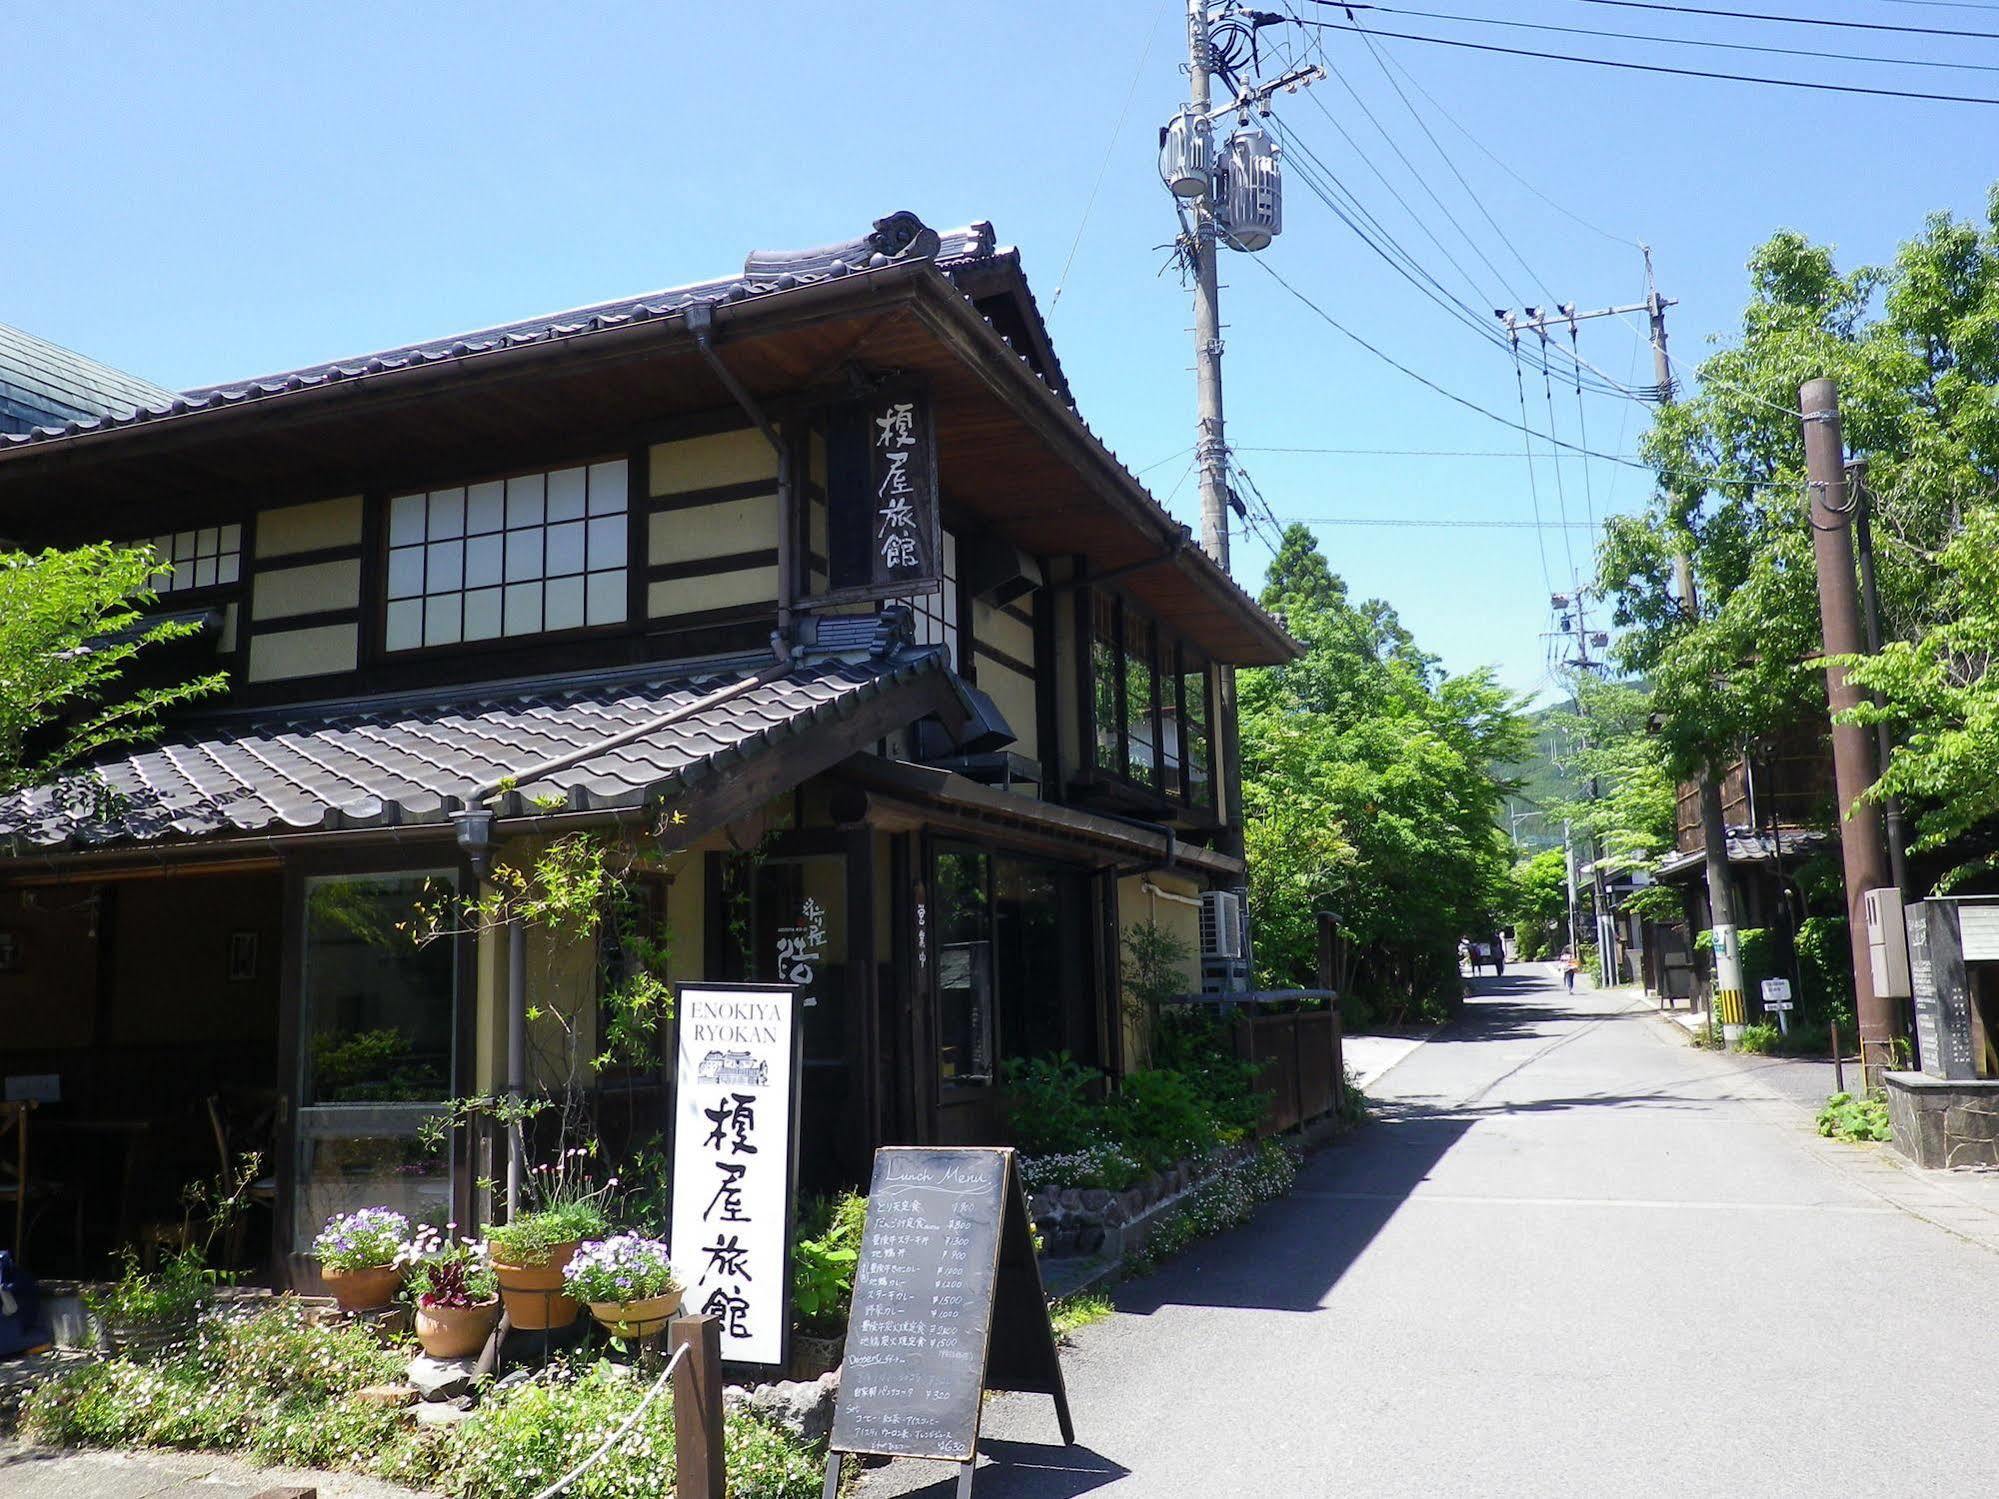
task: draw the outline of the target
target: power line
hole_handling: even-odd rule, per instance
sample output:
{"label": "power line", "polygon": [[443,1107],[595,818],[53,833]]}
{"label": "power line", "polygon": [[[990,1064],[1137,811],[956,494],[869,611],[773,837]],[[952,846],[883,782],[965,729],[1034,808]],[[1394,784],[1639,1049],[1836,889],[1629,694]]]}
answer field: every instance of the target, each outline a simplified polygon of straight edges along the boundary
{"label": "power line", "polygon": [[1163,0],[1149,26],[1133,76],[1069,250],[1049,303],[1049,313],[1052,314],[1066,286],[1066,281],[1128,115],[1147,62],[1160,19],[1173,0]]}
{"label": "power line", "polygon": [[1411,9],[1389,5],[1355,5],[1351,9],[1464,24],[1517,29],[1636,42],[1808,58],[1844,62],[1987,72],[1999,72],[1999,65],[1874,55],[1631,32]]}
{"label": "power line", "polygon": [[1641,248],[1638,242],[1605,230],[1549,196],[1500,157],[1476,134],[1468,129],[1411,73],[1403,62],[1392,54],[1387,54],[1389,61],[1411,86],[1416,89],[1447,123],[1497,166],[1533,195],[1579,225],[1612,242]]}
{"label": "power line", "polygon": [[[1442,386],[1398,360],[1340,322],[1282,276],[1262,255],[1247,258],[1335,331],[1401,373],[1448,400],[1508,428],[1531,436],[1545,436],[1523,422],[1516,422]],[[1608,462],[1664,476],[1684,476],[1715,484],[1744,484],[1765,488],[1783,488],[1797,481],[1781,481],[1681,470],[1659,469],[1642,459],[1590,450],[1547,433],[1544,438],[1555,446]]]}
{"label": "power line", "polygon": [[1393,528],[1405,527],[1424,528],[1455,528],[1535,530],[1568,528],[1573,530],[1594,529],[1585,522],[1491,519],[1455,519],[1399,517],[1340,517],[1299,518],[1295,523],[1311,526],[1355,526]]}
{"label": "power line", "polygon": [[1820,81],[1765,77],[1516,48],[1442,37],[1345,26],[1323,21],[1307,21],[1303,24],[1321,29],[1380,38],[1395,39],[1510,56],[1559,61],[1622,70],[1804,90],[1912,100],[1991,106],[1999,105],[1999,98],[1942,94]]}
{"label": "power line", "polygon": [[[1720,9],[1665,3],[1660,0],[1581,0],[1582,3],[1618,8],[1789,24],[1948,37],[1999,40],[1999,32],[1936,28]],[[1314,0],[1322,5],[1335,0]]]}
{"label": "power line", "polygon": [[1530,279],[1540,284],[1551,299],[1555,296],[1544,279],[1529,265],[1444,148],[1387,66],[1379,49],[1363,26],[1361,30],[1363,40],[1381,73],[1467,196]]}

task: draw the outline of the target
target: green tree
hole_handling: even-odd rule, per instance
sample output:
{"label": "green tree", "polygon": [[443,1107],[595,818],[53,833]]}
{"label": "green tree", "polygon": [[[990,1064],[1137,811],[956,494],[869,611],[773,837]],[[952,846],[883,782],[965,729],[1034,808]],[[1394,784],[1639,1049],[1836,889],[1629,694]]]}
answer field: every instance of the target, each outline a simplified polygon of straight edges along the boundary
{"label": "green tree", "polygon": [[1515,864],[1509,872],[1508,890],[1502,912],[1514,930],[1518,953],[1525,961],[1559,950],[1564,941],[1567,910],[1567,855],[1563,848],[1551,848]]}
{"label": "green tree", "polygon": [[[1797,398],[1799,384],[1818,375],[1837,379],[1847,447],[1868,458],[1884,638],[1905,641],[1860,674],[1889,700],[1884,711],[1903,736],[1882,783],[1912,803],[1927,847],[1969,838],[1971,857],[1991,850],[1984,707],[1991,571],[1969,539],[1993,501],[1999,470],[1999,188],[1981,224],[1935,213],[1889,264],[1841,272],[1830,249],[1789,231],[1772,237],[1750,260],[1751,294],[1739,340],[1705,360],[1691,398],[1661,412],[1644,445],[1661,478],[1649,511],[1609,526],[1599,576],[1616,600],[1623,664],[1652,683],[1664,765],[1676,777],[1737,754],[1761,736],[1826,722],[1816,582]],[[1683,610],[1670,587],[1674,552],[1688,551],[1701,589],[1698,615]]]}
{"label": "green tree", "polygon": [[1485,672],[1442,677],[1385,602],[1352,603],[1305,526],[1288,527],[1262,599],[1307,647],[1305,658],[1286,666],[1243,672],[1240,685],[1246,821],[1260,980],[1277,985],[1309,985],[1316,974],[1317,911],[1333,910],[1345,937],[1348,968],[1337,984],[1400,1005],[1449,1001],[1458,995],[1455,943],[1467,932],[1490,925],[1504,900],[1508,862],[1494,820],[1506,784],[1496,768],[1524,752],[1525,734],[1517,703]]}
{"label": "green tree", "polygon": [[226,688],[226,673],[216,672],[179,683],[139,684],[129,677],[144,652],[199,632],[201,625],[191,620],[149,619],[142,611],[156,600],[150,582],[159,562],[150,548],[105,544],[70,549],[0,553],[0,794],[49,780],[75,769],[99,752],[156,736],[168,708]]}

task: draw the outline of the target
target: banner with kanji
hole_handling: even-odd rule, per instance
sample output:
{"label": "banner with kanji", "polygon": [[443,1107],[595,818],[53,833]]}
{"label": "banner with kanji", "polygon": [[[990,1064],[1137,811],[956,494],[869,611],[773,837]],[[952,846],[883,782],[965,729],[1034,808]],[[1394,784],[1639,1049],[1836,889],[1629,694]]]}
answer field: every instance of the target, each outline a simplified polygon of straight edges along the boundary
{"label": "banner with kanji", "polygon": [[683,1308],[719,1319],[724,1361],[778,1366],[788,1355],[789,1236],[793,1203],[797,1071],[797,992],[789,985],[689,984],[678,989],[675,1118],[670,1245],[672,1261],[685,1283]]}

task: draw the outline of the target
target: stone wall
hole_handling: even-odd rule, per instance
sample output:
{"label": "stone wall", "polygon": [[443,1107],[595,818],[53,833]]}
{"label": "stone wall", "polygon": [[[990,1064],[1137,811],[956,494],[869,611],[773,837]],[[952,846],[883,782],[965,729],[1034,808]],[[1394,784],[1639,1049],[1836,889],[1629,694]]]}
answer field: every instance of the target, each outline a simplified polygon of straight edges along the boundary
{"label": "stone wall", "polygon": [[1152,1221],[1205,1178],[1254,1154],[1253,1146],[1245,1145],[1221,1148],[1203,1161],[1184,1161],[1119,1193],[1099,1188],[1054,1188],[1033,1194],[1028,1204],[1047,1258],[1094,1257],[1119,1258],[1139,1244]]}
{"label": "stone wall", "polygon": [[1923,1168],[1974,1167],[1999,1167],[1999,1079],[1946,1081],[1918,1073],[1896,1072],[1884,1075],[1894,1147],[1910,1160]]}

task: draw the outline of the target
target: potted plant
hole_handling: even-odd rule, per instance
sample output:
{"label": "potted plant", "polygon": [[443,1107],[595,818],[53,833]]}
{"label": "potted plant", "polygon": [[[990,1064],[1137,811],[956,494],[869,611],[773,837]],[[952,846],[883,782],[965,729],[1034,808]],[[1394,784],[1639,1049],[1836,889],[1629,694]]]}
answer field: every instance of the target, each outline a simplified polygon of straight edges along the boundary
{"label": "potted plant", "polygon": [[430,1227],[419,1228],[404,1257],[411,1273],[404,1293],[414,1305],[414,1331],[427,1356],[440,1359],[464,1358],[479,1353],[492,1332],[500,1315],[497,1285],[484,1245],[468,1240],[453,1241]]}
{"label": "potted plant", "polygon": [[487,1245],[498,1286],[512,1328],[534,1330],[566,1327],[574,1321],[581,1307],[564,1289],[564,1271],[583,1240],[603,1233],[608,1225],[602,1209],[594,1199],[573,1199],[520,1214],[506,1224],[488,1229]]}
{"label": "potted plant", "polygon": [[865,1220],[866,1198],[850,1192],[829,1204],[822,1199],[806,1211],[805,1223],[819,1232],[801,1232],[792,1249],[792,1304],[796,1321],[788,1377],[799,1380],[813,1380],[839,1366],[843,1355],[845,1330]]}
{"label": "potted plant", "polygon": [[86,1308],[99,1319],[113,1353],[137,1362],[150,1362],[183,1342],[193,1329],[213,1279],[200,1250],[185,1248],[170,1256],[157,1271],[143,1271],[136,1253],[126,1250],[122,1277],[106,1290],[85,1292]]}
{"label": "potted plant", "polygon": [[616,1339],[648,1338],[662,1329],[680,1306],[682,1288],[665,1243],[628,1232],[580,1246],[563,1271],[564,1284],[572,1296],[588,1305],[594,1319]]}
{"label": "potted plant", "polygon": [[342,1311],[353,1313],[387,1306],[394,1298],[403,1278],[402,1257],[410,1226],[406,1216],[384,1207],[370,1207],[330,1217],[313,1245],[320,1265],[321,1277]]}

